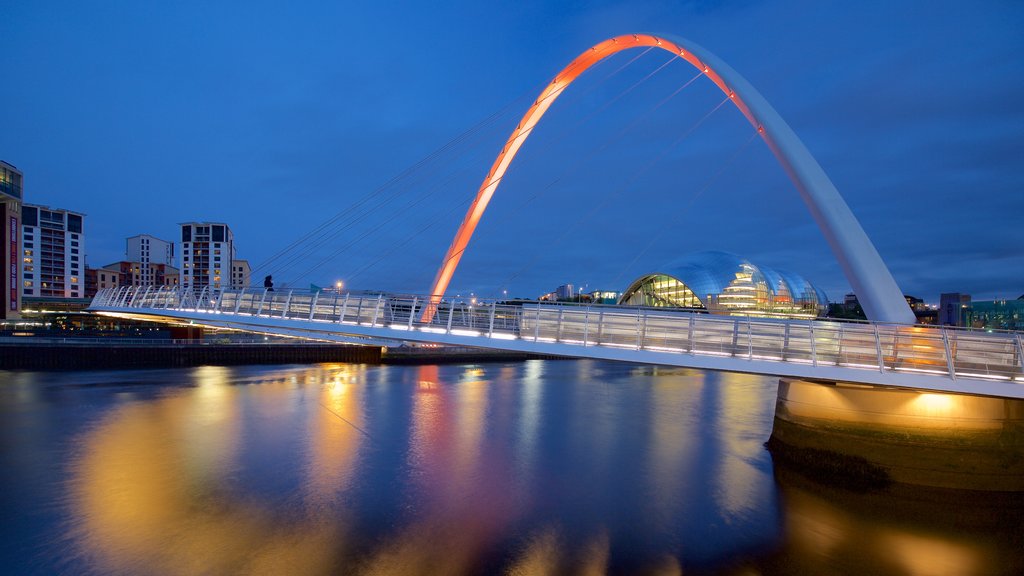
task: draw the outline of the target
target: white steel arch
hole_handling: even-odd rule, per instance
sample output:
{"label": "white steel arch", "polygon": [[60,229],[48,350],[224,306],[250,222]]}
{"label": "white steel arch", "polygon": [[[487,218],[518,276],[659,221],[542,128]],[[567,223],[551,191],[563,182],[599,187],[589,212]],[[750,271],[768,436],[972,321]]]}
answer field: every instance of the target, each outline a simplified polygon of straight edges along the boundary
{"label": "white steel arch", "polygon": [[[568,85],[595,63],[622,50],[639,47],[656,47],[672,52],[701,71],[722,90],[759,133],[794,183],[834,253],[869,320],[913,325],[915,318],[890,272],[861,226],[827,175],[793,131],[761,94],[734,70],[714,55],[693,42],[673,36],[634,34],[615,37],[596,44],[567,65],[542,92],[525,114],[492,165],[451,244],[437,273],[429,295],[434,304],[441,300],[478,223],[512,160],[538,121]],[[433,308],[429,306],[423,315],[426,321]]]}

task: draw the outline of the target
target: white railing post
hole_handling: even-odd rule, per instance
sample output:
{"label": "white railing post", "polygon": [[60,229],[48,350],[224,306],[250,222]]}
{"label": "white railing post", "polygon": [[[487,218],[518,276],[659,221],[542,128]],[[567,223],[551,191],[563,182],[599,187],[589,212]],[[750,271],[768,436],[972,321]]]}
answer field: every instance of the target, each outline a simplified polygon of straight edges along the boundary
{"label": "white railing post", "polygon": [[361,296],[358,301],[357,305],[357,309],[355,314],[356,318],[356,324],[361,324],[361,311],[363,303],[364,298]]}
{"label": "white railing post", "polygon": [[591,310],[591,306],[588,306],[585,310],[584,320],[583,339],[582,337],[583,346],[586,347],[588,343],[589,323],[589,313]]}
{"label": "white railing post", "polygon": [[955,380],[956,378],[951,350],[948,338],[947,331],[944,329],[940,329],[942,336],[948,372],[951,378]]}
{"label": "white railing post", "polygon": [[203,287],[203,289],[198,298],[195,304],[194,310],[199,311],[200,306],[203,300],[207,295],[209,289],[209,285]]}
{"label": "white railing post", "polygon": [[558,310],[558,318],[556,328],[556,341],[561,341],[562,337],[562,325],[564,314],[564,309],[560,306]]}
{"label": "white railing post", "polygon": [[694,313],[690,313],[688,325],[687,352],[692,353],[695,349],[693,338],[694,340],[694,332],[696,315]]}
{"label": "white railing post", "polygon": [[345,298],[343,302],[342,310],[338,318],[338,323],[343,323],[347,310],[350,294],[351,293],[346,293]]}
{"label": "white railing post", "polygon": [[747,319],[747,325],[748,347],[748,360],[752,360],[753,355],[752,350],[752,325],[751,318],[748,314]]}
{"label": "white railing post", "polygon": [[874,331],[875,342],[878,362],[880,372],[884,372],[884,359],[882,353],[880,341],[880,335],[877,324],[872,324]]}
{"label": "white railing post", "polygon": [[489,317],[488,338],[493,337],[494,325],[495,318],[496,312],[496,302],[492,302]]}
{"label": "white railing post", "polygon": [[261,313],[265,303],[267,295],[270,290],[265,288],[259,305],[255,314],[258,317]]}
{"label": "white railing post", "polygon": [[243,287],[237,296],[236,304],[232,313],[236,315],[239,313],[241,303],[245,294],[245,287]]}
{"label": "white railing post", "polygon": [[815,336],[813,326],[813,319],[808,324],[810,339],[812,365],[816,367],[817,365],[816,347]]}
{"label": "white railing post", "polygon": [[449,312],[446,329],[449,334],[451,329],[454,311],[455,305],[455,301],[453,298],[450,302],[450,307]]}
{"label": "white railing post", "polygon": [[320,291],[315,291],[310,306],[310,311],[308,319],[310,321],[314,320],[313,319]]}
{"label": "white railing post", "polygon": [[287,315],[294,290],[289,290],[284,307],[283,306],[282,318],[287,318]]}
{"label": "white railing post", "polygon": [[152,288],[152,285],[148,286],[140,301],[140,307],[145,304],[145,302]]}
{"label": "white railing post", "polygon": [[372,319],[371,326],[376,327],[379,313],[383,299],[383,294],[380,294],[377,301],[375,305],[374,311]]}
{"label": "white railing post", "polygon": [[604,311],[603,309],[599,312],[598,327],[598,331],[597,336],[595,340],[595,345],[600,345],[601,341],[603,337],[603,329]]}
{"label": "white railing post", "polygon": [[535,331],[534,338],[535,343],[539,340],[540,324],[540,304],[537,304],[535,309],[536,311]]}
{"label": "white railing post", "polygon": [[842,361],[843,340],[844,336],[844,325],[840,322],[839,328],[837,348],[836,363],[837,366],[841,365]]}
{"label": "white railing post", "polygon": [[636,330],[636,349],[638,350],[642,349],[642,317],[641,310],[639,307],[635,310],[637,311]]}
{"label": "white railing post", "polygon": [[408,320],[407,327],[411,331],[414,319],[418,302],[418,297],[414,296],[411,306]]}
{"label": "white railing post", "polygon": [[1024,344],[1022,344],[1022,337],[1018,334],[1015,339],[1016,341],[1016,347],[1018,355],[1018,363],[1019,363],[1023,374],[1024,372]]}
{"label": "white railing post", "polygon": [[223,290],[219,292],[216,303],[214,307],[214,311],[219,312],[220,312],[220,308],[221,304],[225,291],[226,290]]}

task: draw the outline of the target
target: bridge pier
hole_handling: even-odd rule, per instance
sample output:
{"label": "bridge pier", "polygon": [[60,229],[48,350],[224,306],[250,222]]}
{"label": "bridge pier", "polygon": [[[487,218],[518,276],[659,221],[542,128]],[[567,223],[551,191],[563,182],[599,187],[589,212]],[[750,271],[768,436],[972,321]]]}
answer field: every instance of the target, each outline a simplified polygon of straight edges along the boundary
{"label": "bridge pier", "polygon": [[1024,491],[1024,400],[967,395],[924,392],[856,384],[816,382],[783,378],[779,384],[773,431],[768,446],[777,461],[801,467],[823,480],[868,485],[881,485],[892,482],[946,488],[995,491]]}

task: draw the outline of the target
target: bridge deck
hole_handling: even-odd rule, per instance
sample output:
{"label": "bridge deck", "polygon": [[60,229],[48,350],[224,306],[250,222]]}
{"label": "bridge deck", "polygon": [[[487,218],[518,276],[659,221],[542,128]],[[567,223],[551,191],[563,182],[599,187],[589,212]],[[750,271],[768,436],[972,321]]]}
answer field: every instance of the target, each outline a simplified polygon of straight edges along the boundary
{"label": "bridge deck", "polygon": [[[154,287],[125,287],[100,291],[89,308],[97,312],[189,321],[206,325],[342,341],[360,340],[371,344],[389,340],[452,344],[570,356],[618,360],[963,393],[1024,398],[1024,357],[1021,335],[939,327],[741,317],[619,306],[586,306],[559,304],[517,304],[459,299],[430,304],[426,297],[303,291],[227,290],[214,297]],[[435,308],[429,322],[422,322],[424,306]]]}

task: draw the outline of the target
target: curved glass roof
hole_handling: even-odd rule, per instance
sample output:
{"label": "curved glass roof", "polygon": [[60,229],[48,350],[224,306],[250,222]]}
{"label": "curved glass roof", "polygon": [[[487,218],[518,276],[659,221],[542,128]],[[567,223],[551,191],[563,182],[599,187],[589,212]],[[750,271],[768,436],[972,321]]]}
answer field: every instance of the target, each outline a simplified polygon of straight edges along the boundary
{"label": "curved glass roof", "polygon": [[620,299],[621,304],[652,306],[677,306],[682,292],[692,293],[698,302],[691,298],[684,300],[695,307],[726,314],[749,314],[792,317],[807,317],[820,315],[826,310],[828,301],[825,293],[798,274],[757,265],[737,255],[719,251],[710,251],[691,254],[660,267],[656,272],[642,276],[633,282]]}

